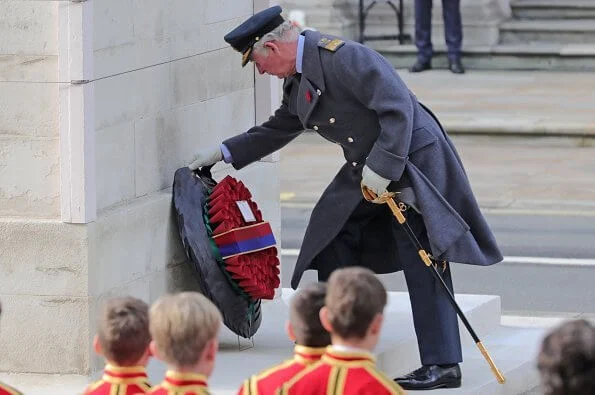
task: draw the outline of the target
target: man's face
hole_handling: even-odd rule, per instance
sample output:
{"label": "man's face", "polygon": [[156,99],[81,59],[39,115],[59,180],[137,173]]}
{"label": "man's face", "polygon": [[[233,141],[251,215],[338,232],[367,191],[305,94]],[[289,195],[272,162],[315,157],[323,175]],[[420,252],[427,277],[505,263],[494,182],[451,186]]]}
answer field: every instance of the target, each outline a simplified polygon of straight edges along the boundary
{"label": "man's face", "polygon": [[295,74],[295,49],[292,54],[292,47],[291,43],[267,42],[263,51],[253,51],[251,55],[251,61],[253,61],[259,73],[273,75],[281,79],[283,79]]}

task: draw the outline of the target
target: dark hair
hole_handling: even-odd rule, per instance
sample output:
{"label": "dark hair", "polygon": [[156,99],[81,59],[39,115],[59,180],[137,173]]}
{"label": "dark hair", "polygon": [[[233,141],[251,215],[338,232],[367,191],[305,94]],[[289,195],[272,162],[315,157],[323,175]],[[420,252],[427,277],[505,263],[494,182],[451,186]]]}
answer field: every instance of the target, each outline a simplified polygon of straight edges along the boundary
{"label": "dark hair", "polygon": [[544,395],[558,395],[595,394],[595,328],[587,321],[582,319],[567,322],[554,329],[543,339],[538,357],[537,366],[540,372],[542,388]]}
{"label": "dark hair", "polygon": [[320,309],[324,306],[327,291],[327,287],[325,283],[312,283],[300,289],[292,299],[290,310],[290,321],[298,344],[309,347],[324,347],[331,344],[330,334],[325,330],[320,321],[319,314]]}
{"label": "dark hair", "polygon": [[131,297],[117,297],[107,301],[99,318],[98,331],[99,342],[101,346],[103,355],[110,361],[122,366],[128,366],[137,362],[144,354],[151,340],[149,329],[148,305],[144,301]]}
{"label": "dark hair", "polygon": [[364,338],[375,316],[382,313],[387,302],[387,293],[382,283],[371,270],[361,267],[351,267],[336,270],[331,275],[328,282],[328,289],[325,303],[328,310],[329,320],[333,329],[333,333],[345,339],[354,338]]}

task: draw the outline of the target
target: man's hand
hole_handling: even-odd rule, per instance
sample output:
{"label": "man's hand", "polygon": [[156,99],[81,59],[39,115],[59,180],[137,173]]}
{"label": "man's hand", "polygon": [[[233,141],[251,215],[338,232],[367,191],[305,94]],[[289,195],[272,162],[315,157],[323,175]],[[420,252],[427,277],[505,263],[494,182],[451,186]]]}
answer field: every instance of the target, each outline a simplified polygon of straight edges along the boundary
{"label": "man's hand", "polygon": [[215,164],[223,159],[223,155],[221,149],[219,145],[206,148],[198,152],[194,157],[192,162],[188,166],[189,169],[193,171],[201,167],[205,166],[209,166]]}
{"label": "man's hand", "polygon": [[391,180],[383,178],[372,170],[365,164],[362,171],[362,185],[366,187],[372,191],[377,195],[381,195],[385,191],[389,184],[390,184]]}

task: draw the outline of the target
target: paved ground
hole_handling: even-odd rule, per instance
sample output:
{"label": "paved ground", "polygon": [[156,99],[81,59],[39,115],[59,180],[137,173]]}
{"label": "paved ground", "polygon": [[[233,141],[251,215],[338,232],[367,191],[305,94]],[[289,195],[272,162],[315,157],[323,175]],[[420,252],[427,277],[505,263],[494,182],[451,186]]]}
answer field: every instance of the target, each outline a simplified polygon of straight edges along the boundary
{"label": "paved ground", "polygon": [[[417,74],[399,71],[414,93],[435,112],[455,141],[481,206],[485,209],[551,210],[581,212],[595,210],[595,90],[595,73],[513,72],[473,71],[463,75],[454,75],[447,71],[436,70]],[[306,133],[281,151],[281,177],[282,199],[285,203],[314,202],[344,161],[339,147],[329,143],[313,133]]]}
{"label": "paved ground", "polygon": [[[492,210],[502,209],[523,211],[550,210],[558,212],[595,212],[595,146],[579,146],[574,138],[533,137],[529,139],[516,137],[454,135],[453,139],[468,173],[473,188],[482,208]],[[344,161],[339,147],[327,142],[314,133],[305,133],[281,152],[281,198],[284,204],[315,202]]]}
{"label": "paved ground", "polygon": [[445,70],[433,70],[417,74],[402,70],[398,70],[401,76],[420,100],[432,108],[439,116],[449,131],[545,134],[570,134],[595,136],[595,116],[593,112],[595,101],[595,73],[536,72],[532,71],[471,71],[463,75],[455,75]]}

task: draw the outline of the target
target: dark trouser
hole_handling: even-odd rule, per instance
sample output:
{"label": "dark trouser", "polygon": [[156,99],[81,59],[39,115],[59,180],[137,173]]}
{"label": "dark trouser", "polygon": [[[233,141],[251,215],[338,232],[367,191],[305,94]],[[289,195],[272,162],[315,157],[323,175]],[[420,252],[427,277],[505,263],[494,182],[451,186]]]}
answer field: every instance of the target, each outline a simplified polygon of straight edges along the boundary
{"label": "dark trouser", "polygon": [[[400,224],[395,219],[393,229],[393,234],[397,241],[399,249],[399,258],[402,264],[411,302],[414,323],[422,365],[459,363],[463,360],[456,313],[440,285],[434,278],[429,269],[420,259],[419,255]],[[351,266],[366,266],[365,262],[359,262],[358,254],[359,240],[366,235],[361,234],[361,227],[376,215],[392,215],[387,206],[369,203],[364,201],[355,210],[339,234],[316,258],[318,264],[324,263],[324,270],[318,270],[319,281],[326,281],[335,268]],[[429,242],[422,216],[410,208],[406,213],[407,221],[424,247],[429,252]],[[452,293],[453,289],[449,266],[442,274]]]}
{"label": "dark trouser", "polygon": [[[432,0],[415,0],[415,43],[418,50],[418,59],[424,62],[430,60],[433,54],[433,48],[431,40]],[[445,30],[445,39],[448,50],[448,58],[452,61],[460,58],[462,42],[462,26],[460,8],[460,0],[442,0],[444,26]]]}

